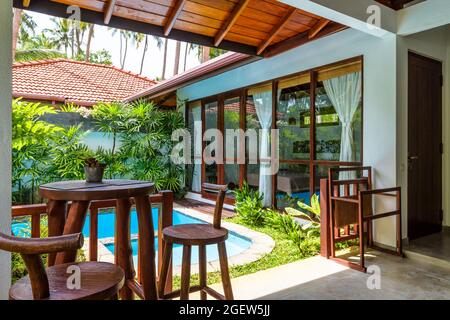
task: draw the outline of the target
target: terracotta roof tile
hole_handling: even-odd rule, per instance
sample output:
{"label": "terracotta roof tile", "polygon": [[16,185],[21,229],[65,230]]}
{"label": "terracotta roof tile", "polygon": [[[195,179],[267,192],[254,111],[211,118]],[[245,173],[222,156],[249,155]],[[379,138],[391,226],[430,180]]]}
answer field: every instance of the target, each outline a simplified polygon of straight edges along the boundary
{"label": "terracotta roof tile", "polygon": [[91,106],[99,102],[103,102],[122,101],[156,84],[157,82],[148,78],[111,66],[75,61],[67,59],[54,59],[50,60],[45,60],[21,63],[15,63],[13,66],[13,98],[21,97],[28,99],[47,101],[70,102],[85,106]]}

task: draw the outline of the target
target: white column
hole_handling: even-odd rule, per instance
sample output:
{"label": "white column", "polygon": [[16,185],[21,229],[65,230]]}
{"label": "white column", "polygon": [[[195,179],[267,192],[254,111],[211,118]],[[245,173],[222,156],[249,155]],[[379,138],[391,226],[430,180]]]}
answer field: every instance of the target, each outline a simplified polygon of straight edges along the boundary
{"label": "white column", "polygon": [[[11,216],[11,138],[12,134],[11,129],[11,98],[12,86],[11,82],[12,62],[12,0],[2,0],[0,3],[0,67],[0,231],[9,234],[10,230]],[[4,252],[0,252],[0,299],[7,299],[11,278],[11,270],[10,255]]]}

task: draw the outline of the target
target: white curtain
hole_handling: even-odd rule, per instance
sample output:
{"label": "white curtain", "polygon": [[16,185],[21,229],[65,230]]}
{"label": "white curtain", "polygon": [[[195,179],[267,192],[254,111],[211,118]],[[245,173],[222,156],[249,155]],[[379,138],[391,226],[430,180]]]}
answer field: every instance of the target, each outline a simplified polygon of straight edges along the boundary
{"label": "white curtain", "polygon": [[192,108],[192,115],[194,123],[194,166],[193,173],[191,190],[195,192],[201,192],[201,169],[202,147],[202,134],[201,111],[201,107],[197,106]]}
{"label": "white curtain", "polygon": [[[259,91],[253,93],[253,97],[258,118],[262,129],[260,149],[260,159],[266,159],[270,158],[270,132],[272,124],[272,91]],[[265,162],[261,162],[260,165],[259,190],[263,195],[263,203],[265,207],[270,207],[272,203],[271,199],[272,189],[272,177],[270,167],[270,163]]]}
{"label": "white curtain", "polygon": [[[354,115],[359,105],[361,98],[361,72],[356,72],[323,81],[326,92],[338,115],[342,125],[340,161],[343,162],[352,162],[356,161],[353,146],[353,132],[352,123]],[[354,173],[348,172],[342,172],[339,179],[350,179],[354,178]]]}

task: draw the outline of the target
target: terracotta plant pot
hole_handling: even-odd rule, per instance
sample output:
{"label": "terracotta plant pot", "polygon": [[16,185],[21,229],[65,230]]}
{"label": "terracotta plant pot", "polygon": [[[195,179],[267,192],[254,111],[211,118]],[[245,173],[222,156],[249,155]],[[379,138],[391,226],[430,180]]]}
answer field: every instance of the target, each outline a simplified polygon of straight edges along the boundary
{"label": "terracotta plant pot", "polygon": [[105,167],[104,165],[100,165],[102,166],[94,167],[85,166],[85,170],[86,182],[91,183],[100,183],[102,182],[104,173]]}

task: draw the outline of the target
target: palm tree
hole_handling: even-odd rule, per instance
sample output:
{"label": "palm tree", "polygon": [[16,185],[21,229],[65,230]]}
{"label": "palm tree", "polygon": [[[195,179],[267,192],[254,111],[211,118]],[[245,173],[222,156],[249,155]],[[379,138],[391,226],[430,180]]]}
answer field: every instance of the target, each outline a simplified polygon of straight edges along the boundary
{"label": "palm tree", "polygon": [[23,11],[21,16],[21,20],[20,25],[18,37],[18,43],[21,45],[29,41],[35,36],[35,32],[37,25],[32,16]]}
{"label": "palm tree", "polygon": [[12,42],[12,57],[15,57],[16,49],[19,36],[19,32],[21,24],[22,18],[23,10],[19,9],[14,9],[13,27]]}
{"label": "palm tree", "polygon": [[73,46],[74,42],[72,29],[69,21],[65,19],[61,19],[51,18],[55,26],[53,29],[46,29],[43,31],[50,34],[51,42],[55,48],[59,50],[59,49],[64,48],[64,51],[67,57],[68,55],[68,50],[69,46],[72,46],[72,57],[74,54],[74,50]]}
{"label": "palm tree", "polygon": [[167,37],[164,41],[164,50],[163,67],[161,79],[164,80],[165,78],[166,69],[167,65],[167,54],[168,44],[168,40]]}
{"label": "palm tree", "polygon": [[179,41],[177,41],[176,44],[175,58],[174,65],[174,76],[178,74],[179,72],[180,57],[181,49],[181,42]]}
{"label": "palm tree", "polygon": [[86,62],[90,61],[91,48],[92,40],[93,36],[94,38],[94,30],[95,26],[94,24],[90,24],[89,29],[88,38],[86,46],[86,51],[85,60]]}
{"label": "palm tree", "polygon": [[206,46],[202,46],[201,49],[202,53],[201,54],[201,63],[203,63],[211,59],[211,48]]}
{"label": "palm tree", "polygon": [[190,45],[189,43],[185,43],[184,60],[184,64],[183,71],[186,71],[187,64],[187,60],[188,54],[190,50]]}
{"label": "palm tree", "polygon": [[[148,35],[145,35],[145,41],[143,53],[141,61],[140,73],[142,76],[146,54],[148,50],[149,44],[149,40]],[[157,43],[156,44],[158,49],[161,49],[163,44],[163,42],[161,38],[156,36],[152,36],[154,40],[156,40]]]}
{"label": "palm tree", "polygon": [[111,32],[114,37],[119,31],[120,41],[120,64],[122,69],[124,69],[128,50],[128,43],[130,38],[133,39],[133,33],[129,31],[116,29],[114,28],[110,28]]}

